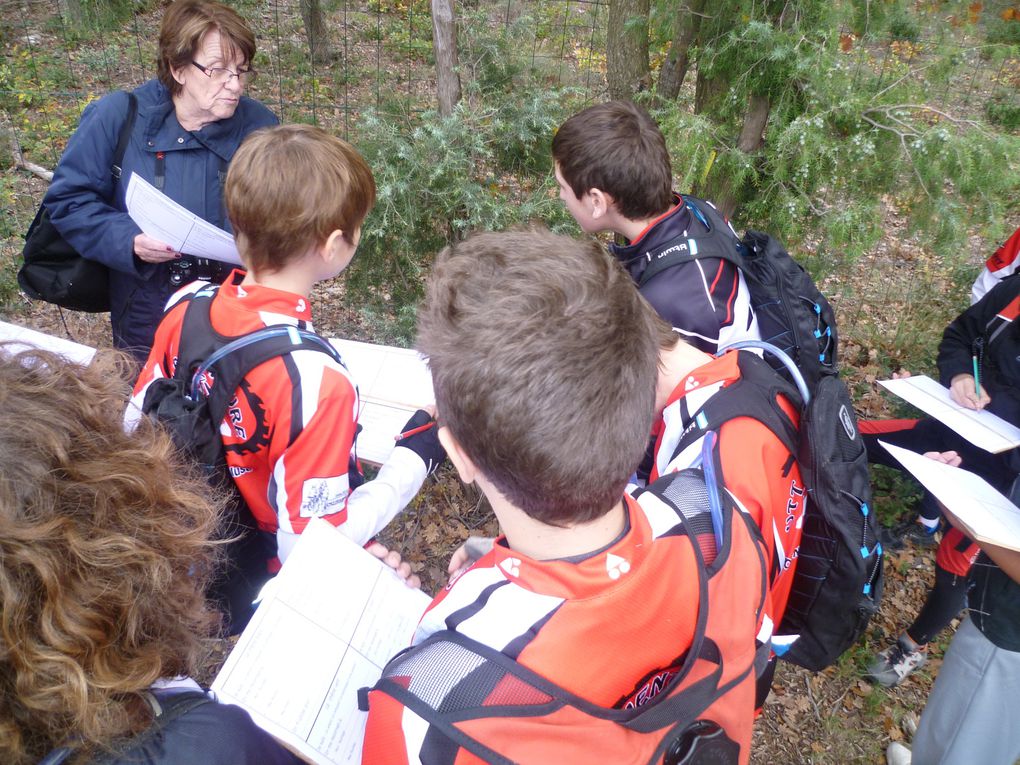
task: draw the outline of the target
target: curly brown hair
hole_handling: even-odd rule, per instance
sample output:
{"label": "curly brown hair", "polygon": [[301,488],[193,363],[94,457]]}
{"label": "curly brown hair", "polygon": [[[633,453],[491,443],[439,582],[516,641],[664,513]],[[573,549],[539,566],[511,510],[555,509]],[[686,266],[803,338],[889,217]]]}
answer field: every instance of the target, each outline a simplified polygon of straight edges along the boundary
{"label": "curly brown hair", "polygon": [[137,694],[158,679],[193,674],[207,648],[204,638],[216,633],[221,617],[207,605],[204,593],[218,554],[212,538],[220,507],[203,480],[180,463],[166,434],[145,418],[133,433],[124,432],[122,416],[130,389],[131,361],[119,353],[101,350],[87,368],[40,350],[20,351],[0,344],[0,762],[15,764],[36,762],[57,745],[72,746],[80,759],[146,727],[152,716]]}

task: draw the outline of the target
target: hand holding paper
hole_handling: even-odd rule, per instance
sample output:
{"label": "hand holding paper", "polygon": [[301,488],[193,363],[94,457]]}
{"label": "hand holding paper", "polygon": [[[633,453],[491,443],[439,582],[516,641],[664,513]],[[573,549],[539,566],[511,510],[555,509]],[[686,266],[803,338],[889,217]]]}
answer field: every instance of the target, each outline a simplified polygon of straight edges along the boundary
{"label": "hand holding paper", "polygon": [[[993,453],[999,453],[1020,446],[1020,429],[992,413],[974,405],[965,408],[954,400],[956,394],[947,389],[934,380],[924,375],[916,375],[906,378],[878,381],[882,386],[941,422],[978,447]],[[962,375],[970,380],[968,389],[964,381],[959,384],[975,394],[973,380],[969,375]],[[982,394],[988,402],[987,394]]]}
{"label": "hand holding paper", "polygon": [[980,477],[970,472],[879,440],[883,447],[932,493],[936,498],[955,518],[957,526],[975,541],[988,543],[1014,550],[1020,550],[1020,509]]}

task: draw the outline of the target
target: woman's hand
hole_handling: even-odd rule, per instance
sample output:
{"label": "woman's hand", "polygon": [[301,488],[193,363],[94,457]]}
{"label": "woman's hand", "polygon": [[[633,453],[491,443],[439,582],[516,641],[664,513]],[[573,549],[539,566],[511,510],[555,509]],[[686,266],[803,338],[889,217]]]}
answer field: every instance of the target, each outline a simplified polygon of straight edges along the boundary
{"label": "woman's hand", "polygon": [[174,260],[181,257],[180,253],[176,251],[168,244],[142,233],[135,236],[133,246],[135,254],[142,260],[149,263],[160,263]]}
{"label": "woman's hand", "polygon": [[962,373],[952,377],[950,389],[950,396],[953,401],[962,407],[973,410],[982,410],[992,401],[983,387],[979,397],[976,391],[975,379],[971,374]]}
{"label": "woman's hand", "polygon": [[388,566],[393,569],[398,576],[404,581],[406,585],[412,588],[420,588],[420,579],[417,575],[412,574],[410,565],[406,561],[402,561],[400,554],[395,550],[390,550],[379,542],[371,542],[365,549],[374,556],[381,560]]}

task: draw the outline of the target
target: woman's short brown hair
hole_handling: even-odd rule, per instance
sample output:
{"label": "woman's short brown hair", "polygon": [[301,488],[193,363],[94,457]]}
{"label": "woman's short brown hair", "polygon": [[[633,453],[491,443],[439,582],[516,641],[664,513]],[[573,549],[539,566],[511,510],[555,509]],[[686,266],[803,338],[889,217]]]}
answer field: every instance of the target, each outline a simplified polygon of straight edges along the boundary
{"label": "woman's short brown hair", "polygon": [[516,507],[547,525],[567,526],[600,518],[621,500],[626,483],[645,452],[651,428],[657,372],[657,342],[653,313],[621,266],[595,241],[580,241],[541,230],[477,234],[439,254],[419,316],[419,348],[430,361],[439,418],[490,482]]}
{"label": "woman's short brown hair", "polygon": [[219,32],[225,55],[233,57],[237,52],[249,67],[256,53],[255,35],[245,21],[231,8],[214,0],[176,0],[165,11],[160,28],[157,73],[159,79],[172,95],[177,95],[183,86],[173,77],[173,71],[190,65],[206,34],[214,30]]}
{"label": "woman's short brown hair", "polygon": [[67,744],[89,754],[147,726],[152,715],[137,694],[156,680],[194,673],[206,649],[202,638],[215,633],[222,618],[208,607],[204,594],[215,559],[215,546],[209,541],[218,518],[218,506],[211,503],[208,484],[179,465],[168,437],[145,418],[134,433],[125,432],[121,418],[130,388],[132,363],[118,353],[102,350],[87,368],[42,351],[21,351],[0,344],[0,744],[0,761],[14,765],[38,762],[50,749]]}
{"label": "woman's short brown hair", "polygon": [[228,171],[225,189],[226,207],[245,266],[255,271],[277,271],[289,261],[324,243],[333,231],[341,230],[349,243],[354,243],[354,237],[375,201],[375,184],[372,172],[363,158],[351,144],[316,127],[302,123],[260,129],[249,135],[235,154]]}

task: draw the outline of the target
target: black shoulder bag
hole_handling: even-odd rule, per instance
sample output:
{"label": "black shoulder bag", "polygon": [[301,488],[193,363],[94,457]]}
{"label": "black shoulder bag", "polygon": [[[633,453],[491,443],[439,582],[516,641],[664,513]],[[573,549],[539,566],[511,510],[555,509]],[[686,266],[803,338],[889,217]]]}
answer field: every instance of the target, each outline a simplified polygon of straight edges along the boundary
{"label": "black shoulder bag", "polygon": [[[18,284],[29,297],[42,300],[68,309],[90,312],[105,312],[110,310],[108,268],[100,262],[85,258],[67,243],[51,222],[49,213],[41,203],[25,237],[26,242],[22,253],[24,262],[17,274]],[[126,121],[121,129],[111,171],[115,181],[121,178],[121,165],[137,112],[137,102],[134,94],[128,93],[129,103]]]}

